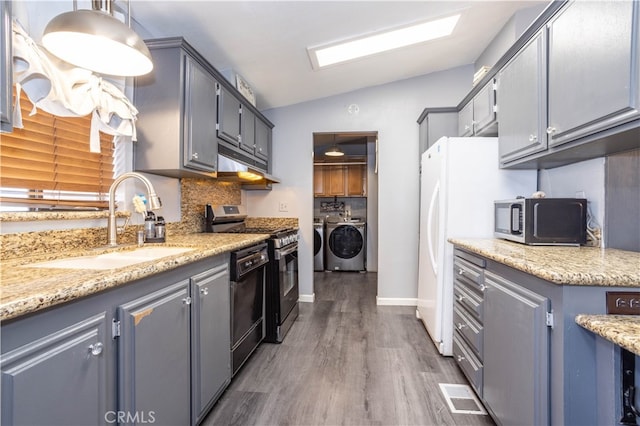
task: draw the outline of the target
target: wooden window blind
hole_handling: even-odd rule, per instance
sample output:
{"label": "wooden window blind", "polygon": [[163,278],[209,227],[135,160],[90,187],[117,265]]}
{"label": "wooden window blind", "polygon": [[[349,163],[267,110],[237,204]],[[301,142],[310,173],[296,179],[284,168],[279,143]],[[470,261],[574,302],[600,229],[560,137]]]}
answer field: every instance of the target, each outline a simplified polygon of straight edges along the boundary
{"label": "wooden window blind", "polygon": [[108,208],[108,191],[113,179],[113,136],[100,133],[101,153],[91,153],[89,147],[91,115],[84,117],[61,117],[52,115],[39,109],[35,115],[29,115],[33,105],[22,91],[20,103],[24,128],[14,128],[13,133],[4,133],[0,135],[0,202],[6,205],[28,205],[32,207],[79,207]]}

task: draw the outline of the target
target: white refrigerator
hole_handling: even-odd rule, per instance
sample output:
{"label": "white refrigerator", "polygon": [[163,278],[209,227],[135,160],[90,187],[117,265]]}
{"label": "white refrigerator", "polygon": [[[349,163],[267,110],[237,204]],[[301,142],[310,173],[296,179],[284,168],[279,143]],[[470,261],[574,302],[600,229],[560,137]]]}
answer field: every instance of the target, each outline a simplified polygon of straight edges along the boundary
{"label": "white refrigerator", "polygon": [[531,195],[537,189],[537,170],[499,170],[498,139],[470,137],[462,138],[443,137],[421,155],[419,261],[417,315],[422,321],[440,353],[447,356],[452,355],[453,329],[453,245],[447,242],[447,238],[493,238],[494,213],[493,201]]}

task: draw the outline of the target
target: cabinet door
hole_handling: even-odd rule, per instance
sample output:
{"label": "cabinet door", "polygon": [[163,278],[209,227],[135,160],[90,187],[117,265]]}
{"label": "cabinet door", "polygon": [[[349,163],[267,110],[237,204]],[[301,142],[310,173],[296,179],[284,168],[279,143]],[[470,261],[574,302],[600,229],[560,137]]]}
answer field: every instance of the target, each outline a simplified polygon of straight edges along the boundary
{"label": "cabinet door", "polygon": [[536,425],[549,424],[549,333],[546,323],[546,314],[549,310],[549,300],[497,275],[487,271],[485,277],[484,353],[483,358],[484,365],[483,398],[501,423],[507,425]]}
{"label": "cabinet door", "polygon": [[122,331],[119,340],[119,385],[119,410],[128,413],[136,414],[147,418],[152,418],[159,424],[185,425],[190,423],[190,329],[189,318],[190,314],[189,279],[177,283],[134,300],[118,307],[118,316],[121,322]]}
{"label": "cabinet door", "polygon": [[346,187],[347,196],[366,196],[366,169],[365,165],[351,165],[346,168],[347,174],[347,189]]}
{"label": "cabinet door", "polygon": [[237,98],[229,91],[225,87],[218,83],[218,125],[217,136],[222,140],[237,148],[239,146],[240,136],[240,111],[241,105]]}
{"label": "cabinet door", "polygon": [[185,107],[184,166],[205,171],[216,171],[217,159],[217,141],[215,136],[216,132],[215,118],[217,105],[216,100],[216,80],[189,57],[185,55]]}
{"label": "cabinet door", "polygon": [[546,88],[546,41],[545,32],[541,32],[508,63],[500,72],[498,76],[499,133],[499,154],[501,163],[506,163],[547,149],[546,118],[546,107],[547,103]]}
{"label": "cabinet door", "polygon": [[240,143],[240,147],[243,151],[247,152],[253,156],[255,149],[255,121],[256,123],[255,115],[252,111],[247,108],[241,108],[241,126]]}
{"label": "cabinet door", "polygon": [[231,381],[231,362],[230,349],[231,345],[230,328],[230,293],[229,270],[227,257],[223,257],[225,263],[191,278],[191,294],[193,299],[192,316],[192,397],[193,410],[192,417],[196,424]]}
{"label": "cabinet door", "polygon": [[496,121],[497,120],[495,106],[495,89],[494,82],[490,81],[473,97],[473,134],[477,136],[497,135]]}
{"label": "cabinet door", "polygon": [[0,33],[1,35],[0,40],[0,131],[7,132],[12,132],[12,85],[12,35],[11,12],[11,1],[0,1]]}
{"label": "cabinet door", "polygon": [[324,177],[325,195],[334,196],[345,196],[345,170],[344,166],[322,166],[325,167],[324,173]]}
{"label": "cabinet door", "polygon": [[107,410],[113,409],[106,406],[108,387],[107,388],[106,365],[109,358],[104,348],[107,337],[107,321],[106,313],[102,313],[2,355],[1,363],[2,379],[1,383],[2,393],[2,425],[38,425],[99,424],[104,425],[108,424]]}
{"label": "cabinet door", "polygon": [[324,172],[325,166],[319,166],[315,165],[314,168],[314,196],[321,196],[325,195]]}
{"label": "cabinet door", "polygon": [[272,133],[272,129],[265,123],[256,117],[255,122],[255,153],[256,157],[266,161],[268,165],[270,158],[270,149]]}
{"label": "cabinet door", "polygon": [[473,118],[474,114],[473,109],[473,103],[472,101],[467,104],[459,111],[458,116],[458,136],[462,137],[471,136],[473,135]]}
{"label": "cabinet door", "polygon": [[640,71],[640,31],[638,19],[640,3],[632,1],[606,2],[576,1],[568,4],[549,25],[549,118],[550,146],[559,145],[640,117]]}

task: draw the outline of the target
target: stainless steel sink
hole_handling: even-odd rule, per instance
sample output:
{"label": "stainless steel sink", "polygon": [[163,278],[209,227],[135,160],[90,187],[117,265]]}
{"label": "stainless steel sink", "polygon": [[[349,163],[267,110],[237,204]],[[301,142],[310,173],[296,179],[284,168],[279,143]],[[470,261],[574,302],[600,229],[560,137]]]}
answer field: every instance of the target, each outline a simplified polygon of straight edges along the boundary
{"label": "stainless steel sink", "polygon": [[44,268],[85,269],[103,270],[119,268],[133,265],[183,253],[194,250],[193,248],[175,247],[163,247],[144,247],[131,250],[106,253],[102,254],[60,259],[56,260],[31,264],[29,267]]}

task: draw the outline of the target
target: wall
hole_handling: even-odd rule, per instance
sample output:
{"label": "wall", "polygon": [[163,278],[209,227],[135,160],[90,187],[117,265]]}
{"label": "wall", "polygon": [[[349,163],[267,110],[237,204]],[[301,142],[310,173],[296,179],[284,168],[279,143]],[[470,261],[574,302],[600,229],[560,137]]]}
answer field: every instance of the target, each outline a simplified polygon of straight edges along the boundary
{"label": "wall", "polygon": [[[313,300],[313,198],[312,141],[314,132],[358,131],[378,133],[378,253],[378,295],[380,303],[414,303],[417,295],[417,272],[419,172],[417,119],[424,108],[458,104],[466,94],[473,76],[473,66],[469,65],[450,70],[290,106],[264,111],[265,116],[275,124],[273,136],[274,155],[273,174],[282,180],[270,193],[245,191],[249,214],[253,216],[297,216],[300,224],[300,290],[304,300]],[[278,212],[279,201],[288,202],[289,212]],[[359,114],[350,114],[347,107],[352,104],[359,105]]]}

